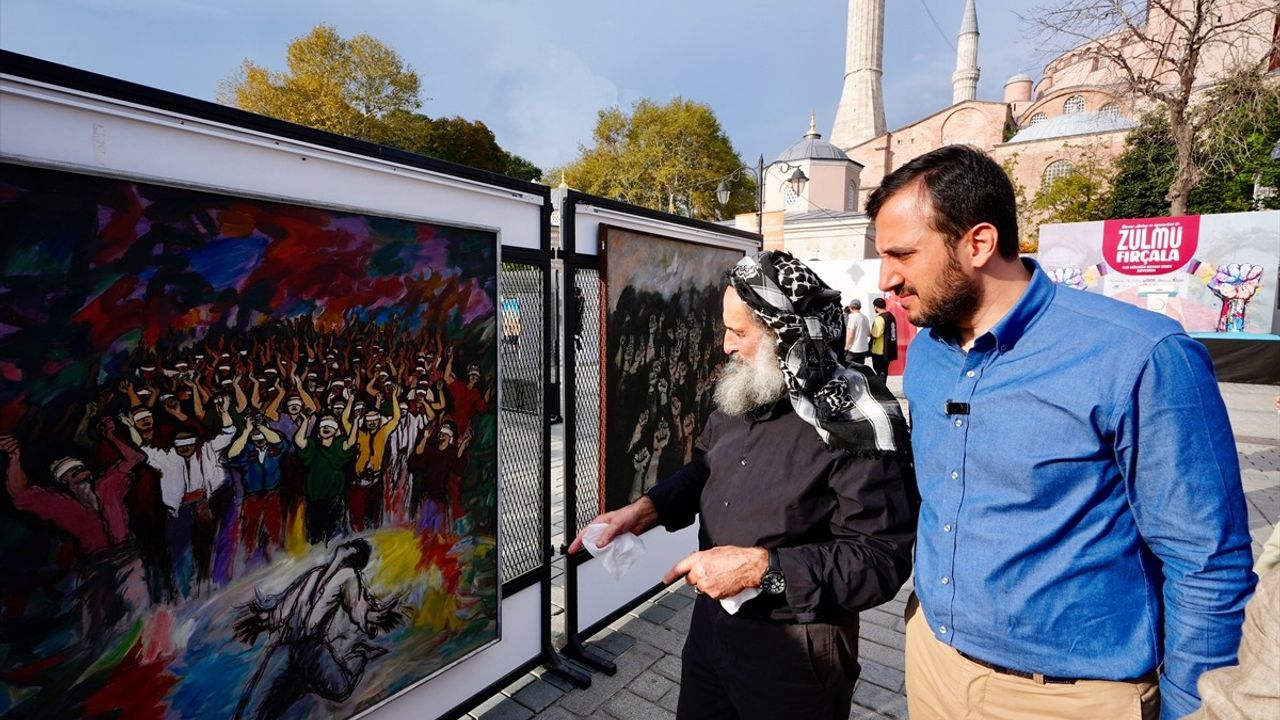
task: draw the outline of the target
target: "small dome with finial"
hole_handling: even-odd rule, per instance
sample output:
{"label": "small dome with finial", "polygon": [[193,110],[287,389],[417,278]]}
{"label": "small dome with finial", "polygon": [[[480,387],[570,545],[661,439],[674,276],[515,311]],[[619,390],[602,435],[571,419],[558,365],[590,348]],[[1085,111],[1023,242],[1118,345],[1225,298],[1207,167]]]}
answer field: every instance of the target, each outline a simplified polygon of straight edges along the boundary
{"label": "small dome with finial", "polygon": [[824,140],[816,128],[816,112],[811,112],[811,117],[809,129],[802,139],[785,150],[777,157],[775,162],[791,162],[816,159],[827,160],[849,160],[848,155],[836,145]]}

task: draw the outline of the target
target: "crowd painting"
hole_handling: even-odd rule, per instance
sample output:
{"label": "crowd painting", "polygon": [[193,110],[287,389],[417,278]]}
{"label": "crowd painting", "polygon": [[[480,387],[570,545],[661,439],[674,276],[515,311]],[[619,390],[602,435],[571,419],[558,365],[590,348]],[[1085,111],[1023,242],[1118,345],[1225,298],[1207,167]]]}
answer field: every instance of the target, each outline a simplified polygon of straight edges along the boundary
{"label": "crowd painting", "polygon": [[0,495],[0,715],[25,718],[324,718],[356,715],[498,638],[496,530],[496,234],[9,164],[0,167],[0,442],[5,488]]}
{"label": "crowd painting", "polygon": [[601,386],[606,402],[600,413],[604,441],[601,456],[602,510],[615,510],[631,501],[692,459],[694,444],[713,409],[714,384],[723,365],[722,275],[743,257],[742,251],[705,245],[605,226],[600,230],[605,302],[601,304],[606,341],[601,350]]}

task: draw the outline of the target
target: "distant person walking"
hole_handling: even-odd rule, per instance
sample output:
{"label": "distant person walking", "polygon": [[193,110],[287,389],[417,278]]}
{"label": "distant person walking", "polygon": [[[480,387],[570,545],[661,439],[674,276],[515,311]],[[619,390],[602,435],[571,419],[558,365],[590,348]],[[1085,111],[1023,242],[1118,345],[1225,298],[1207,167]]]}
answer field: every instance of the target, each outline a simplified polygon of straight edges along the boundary
{"label": "distant person walking", "polygon": [[845,358],[847,364],[857,364],[864,365],[869,352],[870,334],[870,321],[861,311],[861,300],[853,299],[845,309],[847,316],[845,346]]}
{"label": "distant person walking", "polygon": [[889,366],[892,361],[897,359],[898,344],[897,339],[896,319],[887,309],[886,301],[882,298],[875,298],[872,303],[877,314],[870,328],[870,353],[873,367],[876,373],[882,380],[887,379]]}

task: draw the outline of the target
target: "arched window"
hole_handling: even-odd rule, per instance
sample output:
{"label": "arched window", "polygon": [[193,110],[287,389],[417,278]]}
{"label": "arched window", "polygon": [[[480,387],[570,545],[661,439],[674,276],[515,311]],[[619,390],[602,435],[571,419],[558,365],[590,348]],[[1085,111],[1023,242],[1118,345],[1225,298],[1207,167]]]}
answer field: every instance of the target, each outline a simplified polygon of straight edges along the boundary
{"label": "arched window", "polygon": [[1116,118],[1120,117],[1120,109],[1117,103],[1113,102],[1108,102],[1099,109],[1099,113],[1104,117],[1112,118]]}
{"label": "arched window", "polygon": [[1042,186],[1047,186],[1054,181],[1062,177],[1072,174],[1074,171],[1074,166],[1069,160],[1058,160],[1049,164],[1045,169],[1042,176]]}
{"label": "arched window", "polygon": [[1079,95],[1073,95],[1066,100],[1063,107],[1064,114],[1070,114],[1084,111],[1085,107],[1085,102],[1083,97]]}
{"label": "arched window", "polygon": [[1033,126],[1048,119],[1047,116],[1044,112],[1037,112],[1030,117],[1029,126]]}

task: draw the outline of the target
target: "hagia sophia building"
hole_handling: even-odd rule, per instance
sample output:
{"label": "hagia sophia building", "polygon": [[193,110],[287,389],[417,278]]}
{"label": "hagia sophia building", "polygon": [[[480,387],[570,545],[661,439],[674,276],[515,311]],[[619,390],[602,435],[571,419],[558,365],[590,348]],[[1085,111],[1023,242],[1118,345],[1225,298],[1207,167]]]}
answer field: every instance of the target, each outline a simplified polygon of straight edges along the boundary
{"label": "hagia sophia building", "polygon": [[[848,22],[844,84],[831,135],[824,140],[812,119],[807,133],[766,167],[762,223],[766,249],[785,249],[802,258],[836,262],[876,257],[864,208],[867,197],[887,173],[920,155],[943,145],[965,143],[984,149],[1011,170],[1014,178],[1032,198],[1043,182],[1071,172],[1083,152],[1105,162],[1122,153],[1126,136],[1151,102],[1128,93],[1114,66],[1090,49],[1101,43],[1122,45],[1135,63],[1143,63],[1140,43],[1126,43],[1125,31],[1082,44],[1049,62],[1038,81],[1021,73],[1006,80],[1002,99],[978,99],[977,89],[980,72],[979,18],[976,0],[967,0],[957,42],[952,104],[902,127],[886,129],[881,81],[883,53],[885,0],[848,0]],[[1229,41],[1209,46],[1202,57],[1195,87],[1210,87],[1217,76],[1244,61],[1257,63],[1276,74],[1280,59],[1273,50],[1278,26],[1276,13],[1264,13]],[[1146,32],[1160,32],[1165,15],[1148,9]],[[756,230],[756,214],[747,212],[734,219],[737,227]],[[810,180],[797,192],[787,179],[798,167]],[[1257,3],[1223,2],[1222,14],[1229,16]]]}

